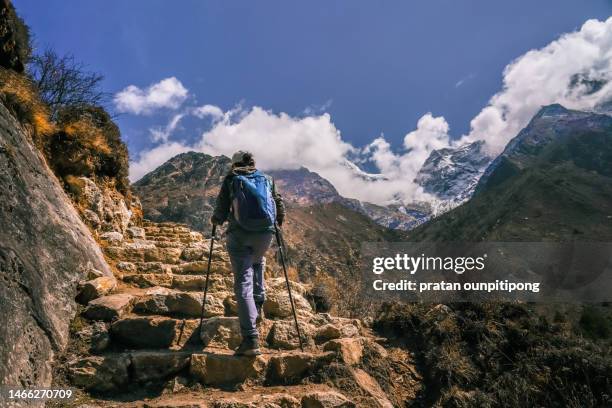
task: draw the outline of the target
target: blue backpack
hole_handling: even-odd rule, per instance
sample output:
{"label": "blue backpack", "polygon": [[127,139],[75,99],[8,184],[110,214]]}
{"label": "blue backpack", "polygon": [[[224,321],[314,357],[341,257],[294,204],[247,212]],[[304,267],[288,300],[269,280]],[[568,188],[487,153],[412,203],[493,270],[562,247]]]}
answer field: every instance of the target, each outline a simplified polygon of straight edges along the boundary
{"label": "blue backpack", "polygon": [[238,224],[245,230],[255,232],[262,232],[268,230],[275,225],[276,217],[276,205],[272,193],[272,180],[261,172],[257,171],[247,175],[234,175],[231,182],[232,203],[233,215]]}

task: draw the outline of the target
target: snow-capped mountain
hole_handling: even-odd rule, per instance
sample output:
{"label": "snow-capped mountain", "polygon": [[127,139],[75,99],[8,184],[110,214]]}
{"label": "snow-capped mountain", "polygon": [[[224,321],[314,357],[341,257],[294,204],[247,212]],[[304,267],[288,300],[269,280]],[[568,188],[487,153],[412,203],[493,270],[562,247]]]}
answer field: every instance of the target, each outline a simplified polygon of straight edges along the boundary
{"label": "snow-capped mountain", "polygon": [[432,204],[433,214],[439,214],[459,205],[470,198],[487,165],[491,162],[492,158],[485,153],[483,147],[484,142],[478,141],[455,148],[446,148],[433,151],[425,162],[414,180],[423,187],[424,191],[434,196],[436,200]]}
{"label": "snow-capped mountain", "polygon": [[366,181],[388,180],[388,178],[382,174],[378,174],[370,173],[366,172],[354,163],[349,160],[345,160],[339,163],[341,166],[346,167],[356,176]]}

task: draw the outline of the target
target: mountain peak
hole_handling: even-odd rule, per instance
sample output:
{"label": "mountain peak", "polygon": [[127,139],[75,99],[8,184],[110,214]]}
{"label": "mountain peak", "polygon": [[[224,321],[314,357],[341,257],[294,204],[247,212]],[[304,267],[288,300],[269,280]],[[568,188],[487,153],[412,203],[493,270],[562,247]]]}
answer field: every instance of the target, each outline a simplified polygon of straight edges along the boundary
{"label": "mountain peak", "polygon": [[555,103],[549,105],[543,106],[536,115],[536,117],[551,116],[561,116],[566,115],[571,112],[559,103]]}

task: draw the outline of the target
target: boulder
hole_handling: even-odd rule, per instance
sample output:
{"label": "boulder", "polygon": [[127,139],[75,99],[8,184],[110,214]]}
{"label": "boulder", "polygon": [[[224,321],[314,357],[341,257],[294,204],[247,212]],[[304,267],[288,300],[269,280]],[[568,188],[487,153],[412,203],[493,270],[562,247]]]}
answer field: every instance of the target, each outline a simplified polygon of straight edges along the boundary
{"label": "boulder", "polygon": [[[173,293],[149,295],[138,299],[134,304],[134,311],[141,313],[164,314],[170,314],[195,317],[200,317],[202,310],[202,304],[203,294],[191,292],[177,292]],[[224,314],[224,307],[222,299],[218,298],[216,294],[208,293],[206,302],[205,317],[219,316]]]}
{"label": "boulder", "polygon": [[165,265],[161,262],[139,262],[134,265],[136,265],[136,269],[138,273],[156,274],[161,274],[166,273],[170,271],[170,269],[165,267]]}
{"label": "boulder", "polygon": [[269,384],[296,384],[306,376],[324,364],[330,362],[334,353],[317,354],[305,352],[293,352],[289,353],[276,354],[271,357],[268,365],[267,380]]}
{"label": "boulder", "polygon": [[343,338],[339,339],[331,340],[324,345],[324,351],[335,351],[345,364],[350,365],[355,365],[360,363],[363,355],[363,343],[361,338]]}
{"label": "boulder", "polygon": [[136,351],[131,353],[131,359],[132,365],[131,369],[135,380],[141,383],[162,380],[178,373],[189,366],[191,354],[187,352],[157,351]]}
{"label": "boulder", "polygon": [[[299,348],[299,343],[296,329],[293,320],[279,320],[274,322],[267,336],[267,340],[269,347],[277,349],[285,349],[290,350]],[[308,345],[310,341],[308,333],[314,333],[314,326],[300,322],[300,329],[302,336],[303,345]]]}
{"label": "boulder", "polygon": [[101,240],[109,243],[116,244],[121,243],[124,239],[123,235],[119,232],[115,231],[108,231],[110,232],[105,232],[103,233],[99,236]]}
{"label": "boulder", "polygon": [[201,332],[201,339],[205,347],[219,347],[233,349],[239,346],[242,339],[240,332],[240,325],[237,317],[214,317],[204,320]]}
{"label": "boulder", "polygon": [[360,332],[358,327],[353,324],[345,324],[341,326],[341,337],[354,337],[359,336]]}
{"label": "boulder", "polygon": [[92,333],[90,340],[90,350],[94,353],[99,353],[105,350],[109,347],[111,341],[107,325],[101,322],[94,322]]}
{"label": "boulder", "polygon": [[72,384],[84,388],[89,391],[102,392],[108,392],[120,390],[126,386],[129,380],[128,369],[130,365],[130,359],[128,354],[114,354],[103,356],[93,356],[76,359],[67,363],[68,376]]}
{"label": "boulder", "polygon": [[[263,307],[265,315],[271,318],[284,318],[292,316],[292,311],[288,293],[287,293],[286,288],[284,292],[278,291],[267,291],[266,298]],[[292,293],[293,298],[296,311],[303,310],[303,311],[312,312],[312,308],[306,299],[298,293]]]}
{"label": "boulder", "polygon": [[167,348],[173,346],[180,346],[190,340],[193,333],[199,323],[197,320],[178,320],[170,318],[158,316],[148,316],[144,317],[129,317],[118,320],[111,325],[111,336],[112,340],[129,347],[140,348]]}
{"label": "boulder", "polygon": [[100,321],[96,321],[84,326],[81,330],[75,333],[81,342],[87,343],[91,346],[89,348],[91,353],[98,353],[107,349],[110,344],[110,338],[108,332],[108,328],[106,323]]}
{"label": "boulder", "polygon": [[244,382],[246,379],[253,380],[262,377],[265,371],[267,363],[266,357],[262,355],[253,357],[240,357],[231,355],[219,354],[193,354],[191,358],[190,373],[200,381],[203,385],[222,386],[233,385]]}
{"label": "boulder", "polygon": [[101,277],[106,276],[103,272],[95,268],[94,268],[90,265],[87,266],[86,271],[87,280],[92,280]]}
{"label": "boulder", "polygon": [[82,304],[86,304],[92,300],[105,295],[116,288],[117,280],[112,276],[104,276],[79,284],[79,292],[76,298],[77,301]]}
{"label": "boulder", "polygon": [[116,268],[121,271],[123,272],[130,273],[135,273],[137,269],[136,270],[136,266],[134,263],[130,262],[121,261],[116,264]]}
{"label": "boulder", "polygon": [[339,338],[342,336],[342,332],[340,328],[335,325],[329,323],[317,328],[314,336],[315,340],[318,344],[326,342],[330,340]]}
{"label": "boulder", "polygon": [[161,248],[154,245],[153,246],[145,249],[144,260],[148,262],[161,262],[165,264],[176,264],[179,262],[181,253],[182,253],[182,248],[170,247]]}
{"label": "boulder", "polygon": [[145,232],[144,228],[132,226],[132,227],[127,228],[126,232],[128,237],[134,239],[145,239]]}
{"label": "boulder", "polygon": [[393,404],[389,400],[377,381],[365,371],[358,368],[356,368],[351,371],[353,378],[359,387],[367,394],[375,400],[379,408],[393,408]]}
{"label": "boulder", "polygon": [[96,320],[111,321],[120,317],[125,313],[129,312],[134,296],[126,293],[122,293],[107,296],[103,296],[94,300],[90,301],[83,313],[85,317],[91,320]]}
{"label": "boulder", "polygon": [[343,395],[335,391],[319,391],[310,393],[304,395],[301,400],[302,408],[352,408],[357,406],[354,403],[350,401]]}

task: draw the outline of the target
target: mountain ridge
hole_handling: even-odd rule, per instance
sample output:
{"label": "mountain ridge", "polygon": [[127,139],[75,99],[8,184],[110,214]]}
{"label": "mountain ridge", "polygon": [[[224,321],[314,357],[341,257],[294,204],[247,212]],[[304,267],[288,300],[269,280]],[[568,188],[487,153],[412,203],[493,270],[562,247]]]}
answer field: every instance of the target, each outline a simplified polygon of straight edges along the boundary
{"label": "mountain ridge", "polygon": [[612,117],[603,114],[567,110],[559,105],[551,105],[543,108],[519,134],[509,142],[503,153],[489,165],[472,198],[463,204],[408,233],[409,240],[464,240],[468,241],[493,240],[535,240],[612,240],[612,135]]}

